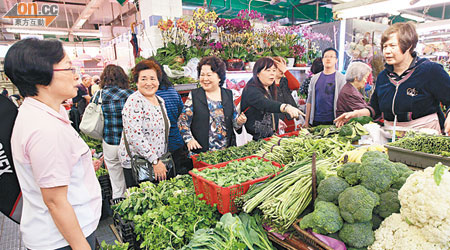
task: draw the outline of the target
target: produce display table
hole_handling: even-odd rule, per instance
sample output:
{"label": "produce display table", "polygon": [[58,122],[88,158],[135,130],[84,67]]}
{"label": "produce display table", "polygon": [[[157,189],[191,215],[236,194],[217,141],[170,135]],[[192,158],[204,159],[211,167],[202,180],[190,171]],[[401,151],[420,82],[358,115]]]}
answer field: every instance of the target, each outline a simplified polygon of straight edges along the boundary
{"label": "produce display table", "polygon": [[387,145],[384,147],[388,148],[389,160],[397,162],[401,162],[409,166],[418,167],[423,169],[428,167],[433,166],[439,162],[443,163],[445,165],[450,166],[450,157],[446,157],[422,152],[418,151],[414,151],[393,146]]}

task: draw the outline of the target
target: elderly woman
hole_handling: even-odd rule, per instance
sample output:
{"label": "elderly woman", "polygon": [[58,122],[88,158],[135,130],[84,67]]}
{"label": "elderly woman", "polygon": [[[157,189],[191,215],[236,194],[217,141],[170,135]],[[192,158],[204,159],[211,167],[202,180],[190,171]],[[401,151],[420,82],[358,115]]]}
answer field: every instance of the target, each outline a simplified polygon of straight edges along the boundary
{"label": "elderly woman", "polygon": [[[431,128],[440,133],[442,128],[446,133],[450,133],[450,120],[449,116],[450,104],[450,78],[441,65],[430,61],[424,58],[419,58],[414,51],[418,40],[418,36],[413,23],[397,23],[389,27],[383,34],[381,43],[384,57],[386,61],[385,69],[378,76],[375,90],[371,98],[370,107],[349,112],[343,114],[335,120],[337,125],[341,126],[353,117],[366,116],[371,116],[375,118],[383,116],[386,127],[393,127],[397,126],[409,129]],[[447,117],[444,124],[444,116],[440,108],[441,101],[447,108]]]}
{"label": "elderly woman", "polygon": [[288,104],[277,101],[277,88],[274,84],[276,77],[276,66],[274,60],[265,56],[257,61],[253,69],[253,77],[247,84],[242,93],[241,105],[241,109],[245,111],[248,118],[248,120],[245,126],[247,132],[253,136],[253,141],[272,136],[278,129],[279,121],[279,114],[284,113],[289,115],[293,118],[297,118],[302,113],[298,109]]}
{"label": "elderly woman", "polygon": [[19,110],[15,123],[11,140],[11,147],[16,171],[23,197],[23,206],[20,227],[23,240],[27,249],[95,249],[95,240],[94,234],[99,222],[102,204],[100,186],[96,177],[92,161],[92,156],[88,146],[81,138],[72,126],[62,102],[77,95],[77,84],[74,79],[75,71],[68,56],[64,51],[62,43],[56,40],[25,39],[14,44],[8,51],[5,58],[5,73],[17,87],[20,93],[25,99]]}
{"label": "elderly woman", "polygon": [[100,78],[100,83],[102,103],[102,108],[104,119],[104,126],[102,146],[104,156],[104,160],[108,170],[112,188],[112,199],[123,197],[126,187],[123,169],[118,154],[119,146],[122,134],[123,127],[122,116],[122,112],[124,105],[128,98],[133,92],[129,87],[129,83],[128,76],[120,66],[112,65],[107,65],[103,71]]}
{"label": "elderly woman", "polygon": [[[119,156],[125,169],[131,170],[131,158],[137,155],[144,158],[152,164],[155,180],[160,181],[174,176],[174,169],[167,169],[165,165],[159,158],[163,156],[168,150],[168,146],[166,142],[166,132],[165,122],[170,128],[170,123],[168,120],[164,100],[156,94],[162,74],[160,68],[155,62],[148,60],[144,60],[135,65],[132,71],[133,78],[136,83],[138,90],[129,96],[123,108],[122,115],[124,133],[119,148]],[[131,156],[127,152],[124,138],[129,146]],[[125,170],[126,176],[130,171]],[[150,176],[143,178],[147,178],[151,180]]]}
{"label": "elderly woman", "polygon": [[184,107],[178,122],[181,134],[189,150],[195,153],[221,149],[231,146],[236,145],[236,139],[234,129],[239,131],[248,118],[242,113],[239,116],[236,111],[233,100],[233,96],[231,91],[222,87],[225,80],[225,63],[220,59],[214,56],[202,58],[198,65],[198,71],[201,88],[196,89],[191,91],[184,105]]}
{"label": "elderly woman", "polygon": [[339,116],[346,112],[352,112],[350,111],[366,108],[370,105],[365,101],[363,96],[360,91],[365,85],[370,74],[372,70],[367,64],[360,62],[352,62],[348,68],[346,74],[346,79],[347,83],[343,87],[340,92],[338,97],[336,115]]}

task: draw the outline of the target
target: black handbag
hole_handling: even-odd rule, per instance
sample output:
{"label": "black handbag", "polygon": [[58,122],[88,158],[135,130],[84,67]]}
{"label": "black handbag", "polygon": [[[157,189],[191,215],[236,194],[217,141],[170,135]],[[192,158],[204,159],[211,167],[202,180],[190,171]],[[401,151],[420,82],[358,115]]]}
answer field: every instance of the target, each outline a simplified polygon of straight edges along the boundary
{"label": "black handbag", "polygon": [[[147,181],[155,182],[156,180],[155,175],[153,169],[153,164],[151,163],[145,158],[137,154],[132,156],[129,146],[128,142],[126,138],[125,129],[123,132],[125,146],[128,154],[131,160],[131,168],[132,176],[135,182],[138,183],[142,182]],[[162,155],[159,159],[166,167],[167,173],[173,168],[174,177],[176,175],[176,171],[174,162],[171,154],[168,150],[168,146],[169,126],[168,119],[164,108],[162,104],[158,99],[161,109],[163,116],[165,127],[165,137],[166,153]]]}

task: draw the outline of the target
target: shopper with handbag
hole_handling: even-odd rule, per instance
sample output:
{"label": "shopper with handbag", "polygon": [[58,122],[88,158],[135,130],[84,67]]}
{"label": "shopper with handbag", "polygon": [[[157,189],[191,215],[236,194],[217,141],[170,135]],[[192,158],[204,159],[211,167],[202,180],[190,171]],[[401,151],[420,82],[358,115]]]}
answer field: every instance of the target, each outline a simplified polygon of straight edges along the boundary
{"label": "shopper with handbag", "polygon": [[[129,83],[128,76],[120,66],[112,65],[107,65],[103,71],[100,78],[100,83],[102,102],[101,107],[103,112],[104,122],[102,146],[103,150],[104,160],[108,170],[112,188],[112,198],[115,199],[123,196],[126,190],[125,180],[122,166],[118,154],[119,146],[122,134],[123,127],[122,116],[122,111],[125,103],[128,98],[134,91],[129,88]],[[98,101],[94,97],[94,102]]]}
{"label": "shopper with handbag", "polygon": [[137,85],[138,91],[130,95],[124,106],[122,111],[123,127],[123,134],[119,149],[119,157],[123,165],[126,180],[128,186],[144,181],[160,181],[175,176],[175,171],[173,161],[168,150],[168,136],[170,124],[163,99],[155,94],[158,89],[162,74],[160,68],[155,62],[148,60],[144,60],[135,65],[132,71],[133,78]]}

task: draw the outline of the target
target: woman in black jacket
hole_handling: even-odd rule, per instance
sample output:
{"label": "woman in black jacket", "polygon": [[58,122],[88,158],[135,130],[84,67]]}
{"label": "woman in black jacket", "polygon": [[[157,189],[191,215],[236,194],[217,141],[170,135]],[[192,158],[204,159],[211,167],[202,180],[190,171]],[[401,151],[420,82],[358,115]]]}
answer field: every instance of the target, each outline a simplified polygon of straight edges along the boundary
{"label": "woman in black jacket", "polygon": [[245,127],[248,133],[252,134],[254,140],[258,140],[262,138],[270,137],[278,130],[279,114],[284,113],[289,115],[293,118],[298,118],[301,113],[301,111],[291,105],[277,101],[277,89],[274,84],[276,75],[276,66],[274,62],[271,58],[265,57],[257,61],[253,69],[253,77],[247,84],[242,94],[241,105],[241,110],[244,110],[248,118]]}
{"label": "woman in black jacket", "polygon": [[236,139],[233,129],[239,131],[248,118],[243,114],[238,115],[234,105],[232,91],[221,87],[225,80],[225,63],[220,59],[214,56],[210,56],[202,59],[198,65],[198,74],[201,87],[191,91],[184,105],[184,107],[178,121],[180,132],[189,150],[195,153],[204,152],[210,150],[216,150],[231,146],[236,145]]}

